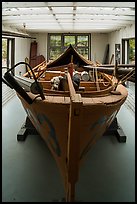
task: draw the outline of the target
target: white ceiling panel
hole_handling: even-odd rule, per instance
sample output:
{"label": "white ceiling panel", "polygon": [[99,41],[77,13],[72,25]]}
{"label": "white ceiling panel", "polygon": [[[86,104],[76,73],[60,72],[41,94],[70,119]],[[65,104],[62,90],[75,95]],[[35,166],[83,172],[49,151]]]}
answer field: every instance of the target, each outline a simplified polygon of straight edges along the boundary
{"label": "white ceiling panel", "polygon": [[78,31],[83,32],[87,31],[88,32],[110,32],[121,28],[127,25],[133,24],[135,21],[135,2],[2,2],[2,25],[20,29],[25,29],[25,32],[31,33],[32,32],[52,32],[50,31],[59,32],[74,32]]}
{"label": "white ceiling panel", "polygon": [[73,12],[73,7],[52,7],[51,6],[53,13],[58,14],[65,14],[63,13],[68,14],[72,14]]}

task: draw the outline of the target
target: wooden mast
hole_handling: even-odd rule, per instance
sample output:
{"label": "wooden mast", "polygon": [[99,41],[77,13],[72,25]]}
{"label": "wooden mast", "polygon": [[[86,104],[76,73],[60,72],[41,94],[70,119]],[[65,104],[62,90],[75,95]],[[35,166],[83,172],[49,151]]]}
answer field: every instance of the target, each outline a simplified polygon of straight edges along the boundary
{"label": "wooden mast", "polygon": [[67,176],[66,189],[66,202],[74,202],[75,200],[75,185],[78,180],[79,168],[79,164],[80,146],[80,123],[82,112],[82,107],[83,103],[82,102],[81,96],[80,94],[76,94],[75,89],[74,89],[70,73],[68,71],[67,76],[70,94],[70,101],[71,99],[70,106],[69,119],[68,138],[67,157],[67,173],[66,178]]}

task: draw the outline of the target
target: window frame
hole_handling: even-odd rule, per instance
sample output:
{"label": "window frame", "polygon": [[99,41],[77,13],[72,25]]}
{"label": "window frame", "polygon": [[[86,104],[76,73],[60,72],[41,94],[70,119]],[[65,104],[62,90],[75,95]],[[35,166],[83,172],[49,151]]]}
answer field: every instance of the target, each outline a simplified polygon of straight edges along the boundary
{"label": "window frame", "polygon": [[[11,68],[14,64],[15,60],[14,57],[15,59],[15,38],[13,38],[2,36],[2,39],[6,39],[7,41],[7,56],[6,65],[8,66],[3,66],[2,64],[2,69],[6,69],[6,71]],[[14,70],[10,71],[14,74]]]}
{"label": "window frame", "polygon": [[[58,35],[61,36],[61,53],[63,53],[66,48],[66,46],[64,46],[64,42],[65,36],[75,36],[75,46],[73,46],[77,49],[76,50],[79,48],[80,50],[80,48],[84,49],[82,48],[87,48],[88,50],[88,59],[91,60],[91,34],[89,33],[48,33],[48,37],[47,50],[47,59],[49,62],[50,58],[50,52],[51,48],[56,48],[58,47],[59,49],[59,46],[51,46],[50,43],[50,36],[54,35]],[[77,42],[78,36],[88,36],[88,45],[86,46],[79,46],[76,44],[78,44]]]}
{"label": "window frame", "polygon": [[129,38],[123,38],[122,41],[122,64],[129,64],[129,53],[130,55],[129,49],[130,45],[129,47],[129,41],[133,39],[135,40],[135,38],[133,37]]}

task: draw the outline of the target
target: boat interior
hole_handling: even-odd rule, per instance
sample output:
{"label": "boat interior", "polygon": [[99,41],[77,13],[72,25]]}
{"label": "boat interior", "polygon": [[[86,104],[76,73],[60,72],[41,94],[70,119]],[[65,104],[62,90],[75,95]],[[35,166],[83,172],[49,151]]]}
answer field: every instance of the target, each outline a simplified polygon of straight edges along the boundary
{"label": "boat interior", "polygon": [[[113,83],[112,76],[110,76],[104,73],[98,72],[95,70],[87,72],[81,67],[82,68],[74,69],[73,74],[73,76],[71,77],[75,90],[77,93],[81,93],[82,95],[87,94],[92,94],[100,92],[100,93],[106,91],[106,93],[112,89]],[[38,79],[39,83],[43,86],[43,91],[52,94],[56,93],[57,94],[66,93],[70,92],[69,91],[68,77],[67,76],[69,72],[69,67],[68,69],[66,65],[65,67],[57,67],[52,68],[52,70],[47,69]],[[59,76],[60,80],[56,80]]]}

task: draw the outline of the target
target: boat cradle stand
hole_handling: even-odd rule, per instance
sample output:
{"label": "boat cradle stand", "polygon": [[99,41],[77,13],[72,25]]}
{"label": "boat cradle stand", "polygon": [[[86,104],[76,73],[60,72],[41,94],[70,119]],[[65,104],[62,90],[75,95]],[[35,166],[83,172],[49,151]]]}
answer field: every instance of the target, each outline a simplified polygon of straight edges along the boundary
{"label": "boat cradle stand", "polygon": [[27,115],[26,120],[21,127],[21,128],[18,133],[17,136],[17,141],[25,141],[26,137],[29,135],[39,135],[39,134],[28,117]]}
{"label": "boat cradle stand", "polygon": [[[17,141],[25,141],[26,137],[29,135],[39,135],[39,134],[33,125],[28,117],[26,117],[26,120],[24,124],[23,122],[23,124],[17,135]],[[117,121],[117,120],[116,116],[112,123],[108,129],[104,134],[103,136],[114,135],[116,136],[117,140],[121,143],[127,142],[126,141],[126,137],[122,129],[119,125]]]}
{"label": "boat cradle stand", "polygon": [[124,133],[120,125],[118,124],[116,116],[113,121],[107,130],[104,134],[104,136],[115,135],[117,139],[120,143],[125,143],[126,142],[126,138],[127,138]]}

